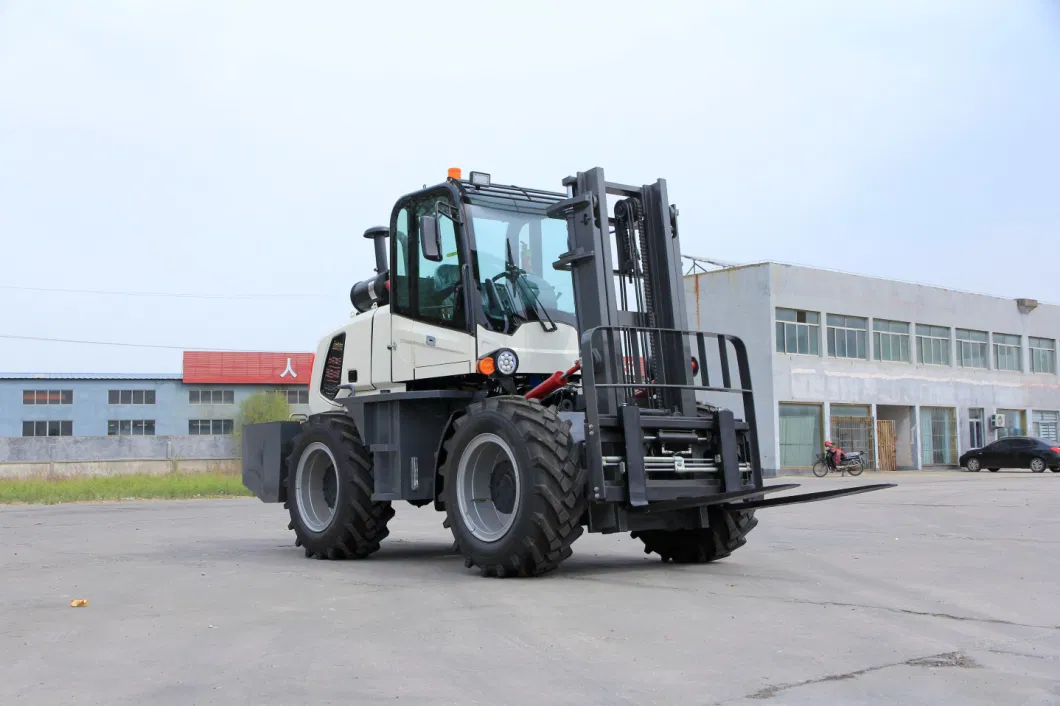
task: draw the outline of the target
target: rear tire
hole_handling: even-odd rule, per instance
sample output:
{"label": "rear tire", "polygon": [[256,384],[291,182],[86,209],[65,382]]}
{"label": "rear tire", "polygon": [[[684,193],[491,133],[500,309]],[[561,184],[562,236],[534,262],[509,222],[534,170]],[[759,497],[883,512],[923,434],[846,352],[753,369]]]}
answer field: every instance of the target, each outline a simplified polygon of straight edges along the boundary
{"label": "rear tire", "polygon": [[826,463],[822,461],[816,461],[813,466],[813,472],[814,476],[819,477],[825,477],[828,472],[828,467]]}
{"label": "rear tire", "polygon": [[726,557],[746,543],[746,536],[758,523],[754,510],[741,510],[735,511],[724,509],[720,506],[709,506],[708,511],[710,526],[706,528],[686,529],[673,531],[651,530],[632,532],[631,537],[643,541],[645,554],[658,553],[663,561],[683,564],[712,562]]}
{"label": "rear tire", "polygon": [[991,472],[997,472],[1001,469],[997,468],[989,468],[988,470]]}
{"label": "rear tire", "polygon": [[858,459],[858,463],[854,466],[847,470],[853,476],[857,476],[861,474],[864,470],[865,466],[865,462],[863,457]]}
{"label": "rear tire", "polygon": [[341,415],[325,415],[308,419],[294,440],[288,463],[286,508],[292,518],[288,528],[295,531],[296,545],[304,548],[306,557],[331,560],[364,558],[379,550],[381,541],[389,534],[387,523],[395,514],[390,502],[372,502],[371,497],[374,487],[371,457],[351,419]]}
{"label": "rear tire", "polygon": [[1046,462],[1041,458],[1033,458],[1030,463],[1030,468],[1032,472],[1037,473],[1041,473],[1045,471],[1046,467]]}
{"label": "rear tire", "polygon": [[583,532],[582,521],[589,505],[585,490],[585,473],[577,459],[577,449],[569,432],[570,423],[561,419],[554,409],[516,396],[493,397],[469,405],[465,414],[455,420],[453,433],[444,443],[445,458],[441,466],[442,496],[447,517],[444,525],[451,530],[457,551],[464,556],[467,568],[478,567],[484,577],[537,576],[550,572],[572,555],[571,545]]}

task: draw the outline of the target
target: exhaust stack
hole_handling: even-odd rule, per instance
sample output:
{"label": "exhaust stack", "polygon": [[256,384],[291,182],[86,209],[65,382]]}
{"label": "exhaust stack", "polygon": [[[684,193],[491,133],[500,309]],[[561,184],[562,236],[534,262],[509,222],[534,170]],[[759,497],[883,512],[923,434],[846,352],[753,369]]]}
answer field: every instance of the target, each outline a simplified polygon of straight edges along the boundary
{"label": "exhaust stack", "polygon": [[375,273],[380,274],[388,270],[387,245],[385,240],[389,235],[389,228],[384,226],[374,226],[365,231],[364,237],[374,241],[375,255],[376,264]]}

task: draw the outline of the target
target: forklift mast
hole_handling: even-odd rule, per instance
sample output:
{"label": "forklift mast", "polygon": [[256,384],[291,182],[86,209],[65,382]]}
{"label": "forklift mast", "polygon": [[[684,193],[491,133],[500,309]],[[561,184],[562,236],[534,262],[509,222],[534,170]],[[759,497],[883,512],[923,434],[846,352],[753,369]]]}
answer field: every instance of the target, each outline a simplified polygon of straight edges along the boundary
{"label": "forklift mast", "polygon": [[[625,333],[627,357],[645,358],[645,375],[661,384],[691,386],[690,349],[680,337],[662,337],[656,329],[686,329],[687,312],[680,266],[680,244],[677,231],[677,209],[668,202],[665,179],[640,188],[607,182],[600,167],[563,180],[581,209],[568,215],[570,255],[560,260],[571,264],[579,332],[583,334],[599,327],[630,327]],[[682,416],[695,416],[695,397],[691,389],[661,388],[663,408],[674,410]],[[613,217],[608,214],[608,195],[624,197],[615,204]],[[619,263],[616,269],[612,256],[612,233]],[[607,410],[614,409],[615,397],[607,394]]]}
{"label": "forklift mast", "polygon": [[[729,335],[688,330],[688,317],[680,263],[681,253],[676,207],[669,203],[665,179],[640,187],[607,182],[600,167],[564,179],[569,197],[550,208],[549,216],[567,219],[569,249],[553,266],[572,273],[578,331],[581,338],[582,389],[585,399],[585,441],[593,500],[628,502],[633,508],[691,506],[709,496],[741,495],[763,487],[747,353],[742,341]],[[743,419],[737,421],[730,410],[713,408],[697,400],[697,391],[742,395]],[[734,386],[730,366],[730,349],[735,353],[740,386]],[[710,385],[710,367],[720,372],[720,386]]]}

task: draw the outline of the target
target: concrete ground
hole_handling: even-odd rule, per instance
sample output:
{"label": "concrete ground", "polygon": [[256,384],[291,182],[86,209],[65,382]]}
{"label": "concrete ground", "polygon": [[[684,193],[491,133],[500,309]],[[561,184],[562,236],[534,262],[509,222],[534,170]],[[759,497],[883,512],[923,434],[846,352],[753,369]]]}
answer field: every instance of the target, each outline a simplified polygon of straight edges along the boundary
{"label": "concrete ground", "polygon": [[[308,561],[294,546],[283,507],[250,500],[163,502],[0,508],[0,704],[371,704],[787,704],[1060,704],[1060,474],[1000,473],[866,474],[859,478],[795,478],[805,491],[887,480],[899,487],[838,500],[759,511],[761,523],[742,550],[714,565],[685,567],[661,564],[627,536],[584,535],[558,573],[536,580],[486,580],[465,569],[433,509],[400,505],[384,550],[365,562]],[[87,607],[70,608],[74,598],[87,598]]]}

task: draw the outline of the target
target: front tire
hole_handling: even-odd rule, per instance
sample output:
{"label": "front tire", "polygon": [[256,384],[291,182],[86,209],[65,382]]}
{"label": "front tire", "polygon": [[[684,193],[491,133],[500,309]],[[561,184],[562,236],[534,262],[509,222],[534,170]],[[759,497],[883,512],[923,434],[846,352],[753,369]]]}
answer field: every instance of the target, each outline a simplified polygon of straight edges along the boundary
{"label": "front tire", "polygon": [[981,469],[981,464],[979,460],[975,458],[971,458],[966,462],[966,467],[969,472],[979,472]]}
{"label": "front tire", "polygon": [[374,487],[371,458],[352,420],[341,415],[325,415],[307,420],[295,439],[288,461],[287,498],[285,505],[291,517],[289,528],[295,531],[296,545],[304,548],[306,557],[332,560],[364,558],[379,550],[381,541],[389,534],[387,523],[395,514],[390,502],[372,502],[371,497]]}
{"label": "front tire", "polygon": [[571,544],[583,533],[582,520],[588,508],[584,472],[577,460],[576,448],[569,431],[571,423],[563,421],[553,409],[517,396],[493,397],[473,404],[454,423],[454,434],[444,443],[445,458],[440,470],[447,525],[453,535],[456,549],[464,556],[467,567],[477,566],[484,576],[538,576],[549,572],[572,555]]}
{"label": "front tire", "polygon": [[671,531],[663,530],[649,530],[631,533],[631,538],[639,538],[644,544],[644,554],[657,553],[663,561],[683,564],[712,562],[727,557],[746,543],[746,536],[758,523],[754,510],[731,511],[720,506],[708,506],[709,527]]}
{"label": "front tire", "polygon": [[1041,473],[1045,471],[1046,467],[1046,463],[1043,459],[1039,458],[1033,458],[1030,463],[1030,468],[1032,472],[1037,473]]}
{"label": "front tire", "polygon": [[815,477],[823,477],[827,475],[828,471],[828,467],[826,463],[822,461],[818,461],[814,463],[812,470]]}

